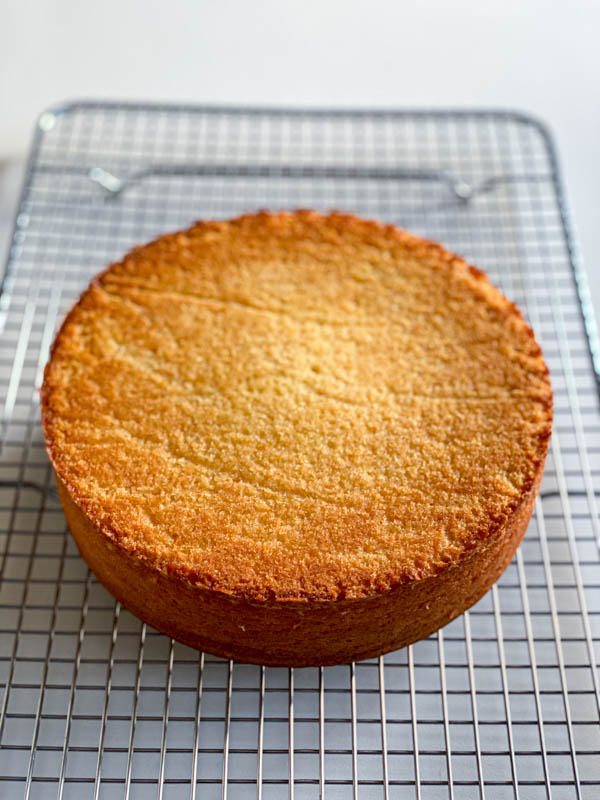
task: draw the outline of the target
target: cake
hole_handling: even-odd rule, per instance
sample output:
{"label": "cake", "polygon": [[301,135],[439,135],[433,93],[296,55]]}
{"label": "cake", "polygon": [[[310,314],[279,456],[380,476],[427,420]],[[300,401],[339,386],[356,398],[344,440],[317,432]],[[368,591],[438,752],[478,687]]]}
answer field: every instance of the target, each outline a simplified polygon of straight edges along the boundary
{"label": "cake", "polygon": [[532,332],[515,307],[475,268],[435,244],[386,225],[348,215],[298,211],[200,223],[136,249],[95,278],[66,318],[53,345],[42,388],[42,423],[64,513],[78,548],[97,578],[121,603],[149,625],[194,648],[241,661],[275,665],[327,665],[376,656],[428,636],[476,602],[508,566],[525,532],[540,484],[552,424],[552,396],[547,368]]}

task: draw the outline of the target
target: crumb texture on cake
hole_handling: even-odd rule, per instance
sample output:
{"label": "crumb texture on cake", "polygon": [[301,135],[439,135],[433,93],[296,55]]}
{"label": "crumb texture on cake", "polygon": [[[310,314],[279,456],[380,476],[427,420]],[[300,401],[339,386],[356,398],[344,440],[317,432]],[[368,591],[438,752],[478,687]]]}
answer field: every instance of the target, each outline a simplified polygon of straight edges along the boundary
{"label": "crumb texture on cake", "polygon": [[251,601],[362,599],[435,574],[498,537],[534,487],[544,461],[551,425],[551,394],[548,373],[534,336],[514,306],[479,272],[436,245],[386,226],[345,215],[298,212],[246,216],[233,221],[203,223],[136,249],[97,278],[68,315],[54,345],[42,392],[43,423],[52,464],[73,501],[116,546],[168,574]]}

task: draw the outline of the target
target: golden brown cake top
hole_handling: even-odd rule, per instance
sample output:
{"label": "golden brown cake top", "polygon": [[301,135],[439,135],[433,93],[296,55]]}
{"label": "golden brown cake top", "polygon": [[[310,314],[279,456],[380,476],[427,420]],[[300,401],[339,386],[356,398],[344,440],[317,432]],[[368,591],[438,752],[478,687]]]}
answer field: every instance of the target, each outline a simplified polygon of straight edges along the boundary
{"label": "golden brown cake top", "polygon": [[136,249],[97,278],[69,314],[55,342],[43,385],[43,421],[49,453],[58,475],[77,504],[118,545],[165,570],[208,587],[252,599],[328,599],[364,597],[437,572],[502,531],[530,492],[544,460],[551,428],[552,402],[548,373],[532,333],[515,308],[480,273],[438,246],[387,226],[345,215],[298,212],[247,216],[232,221],[203,223]]}

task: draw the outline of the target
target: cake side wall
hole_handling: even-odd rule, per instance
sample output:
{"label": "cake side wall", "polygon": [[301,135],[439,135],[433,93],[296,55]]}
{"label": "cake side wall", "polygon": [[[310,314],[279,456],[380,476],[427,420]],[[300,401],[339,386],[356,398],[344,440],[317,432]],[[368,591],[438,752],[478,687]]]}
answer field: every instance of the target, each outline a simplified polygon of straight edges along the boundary
{"label": "cake side wall", "polygon": [[225,593],[200,587],[155,569],[115,545],[91,522],[74,502],[63,484],[57,479],[58,491],[69,527],[83,558],[106,589],[139,618],[153,627],[191,647],[239,661],[277,666],[309,666],[337,664],[376,656],[424,638],[462,613],[479,599],[506,569],[523,537],[532,514],[543,470],[542,464],[531,492],[524,499],[504,530],[491,541],[484,542],[461,561],[435,576],[401,585],[391,592],[362,599],[324,603],[301,601],[250,602]]}

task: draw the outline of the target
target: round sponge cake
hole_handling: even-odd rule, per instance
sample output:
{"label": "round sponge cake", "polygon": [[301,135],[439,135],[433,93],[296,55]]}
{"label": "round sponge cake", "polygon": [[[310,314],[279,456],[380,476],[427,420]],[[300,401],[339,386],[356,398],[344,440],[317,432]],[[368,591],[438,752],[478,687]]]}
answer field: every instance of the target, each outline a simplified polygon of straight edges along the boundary
{"label": "round sponge cake", "polygon": [[96,278],[67,317],[54,343],[42,390],[42,423],[66,518],[84,559],[109,591],[147,623],[189,645],[243,661],[281,665],[333,664],[377,655],[429,635],[477,601],[508,565],[527,527],[542,474],[552,422],[552,398],[547,368],[532,332],[514,306],[478,271],[434,244],[388,226],[346,215],[304,212],[248,215],[232,221],[204,222],[136,249]]}

